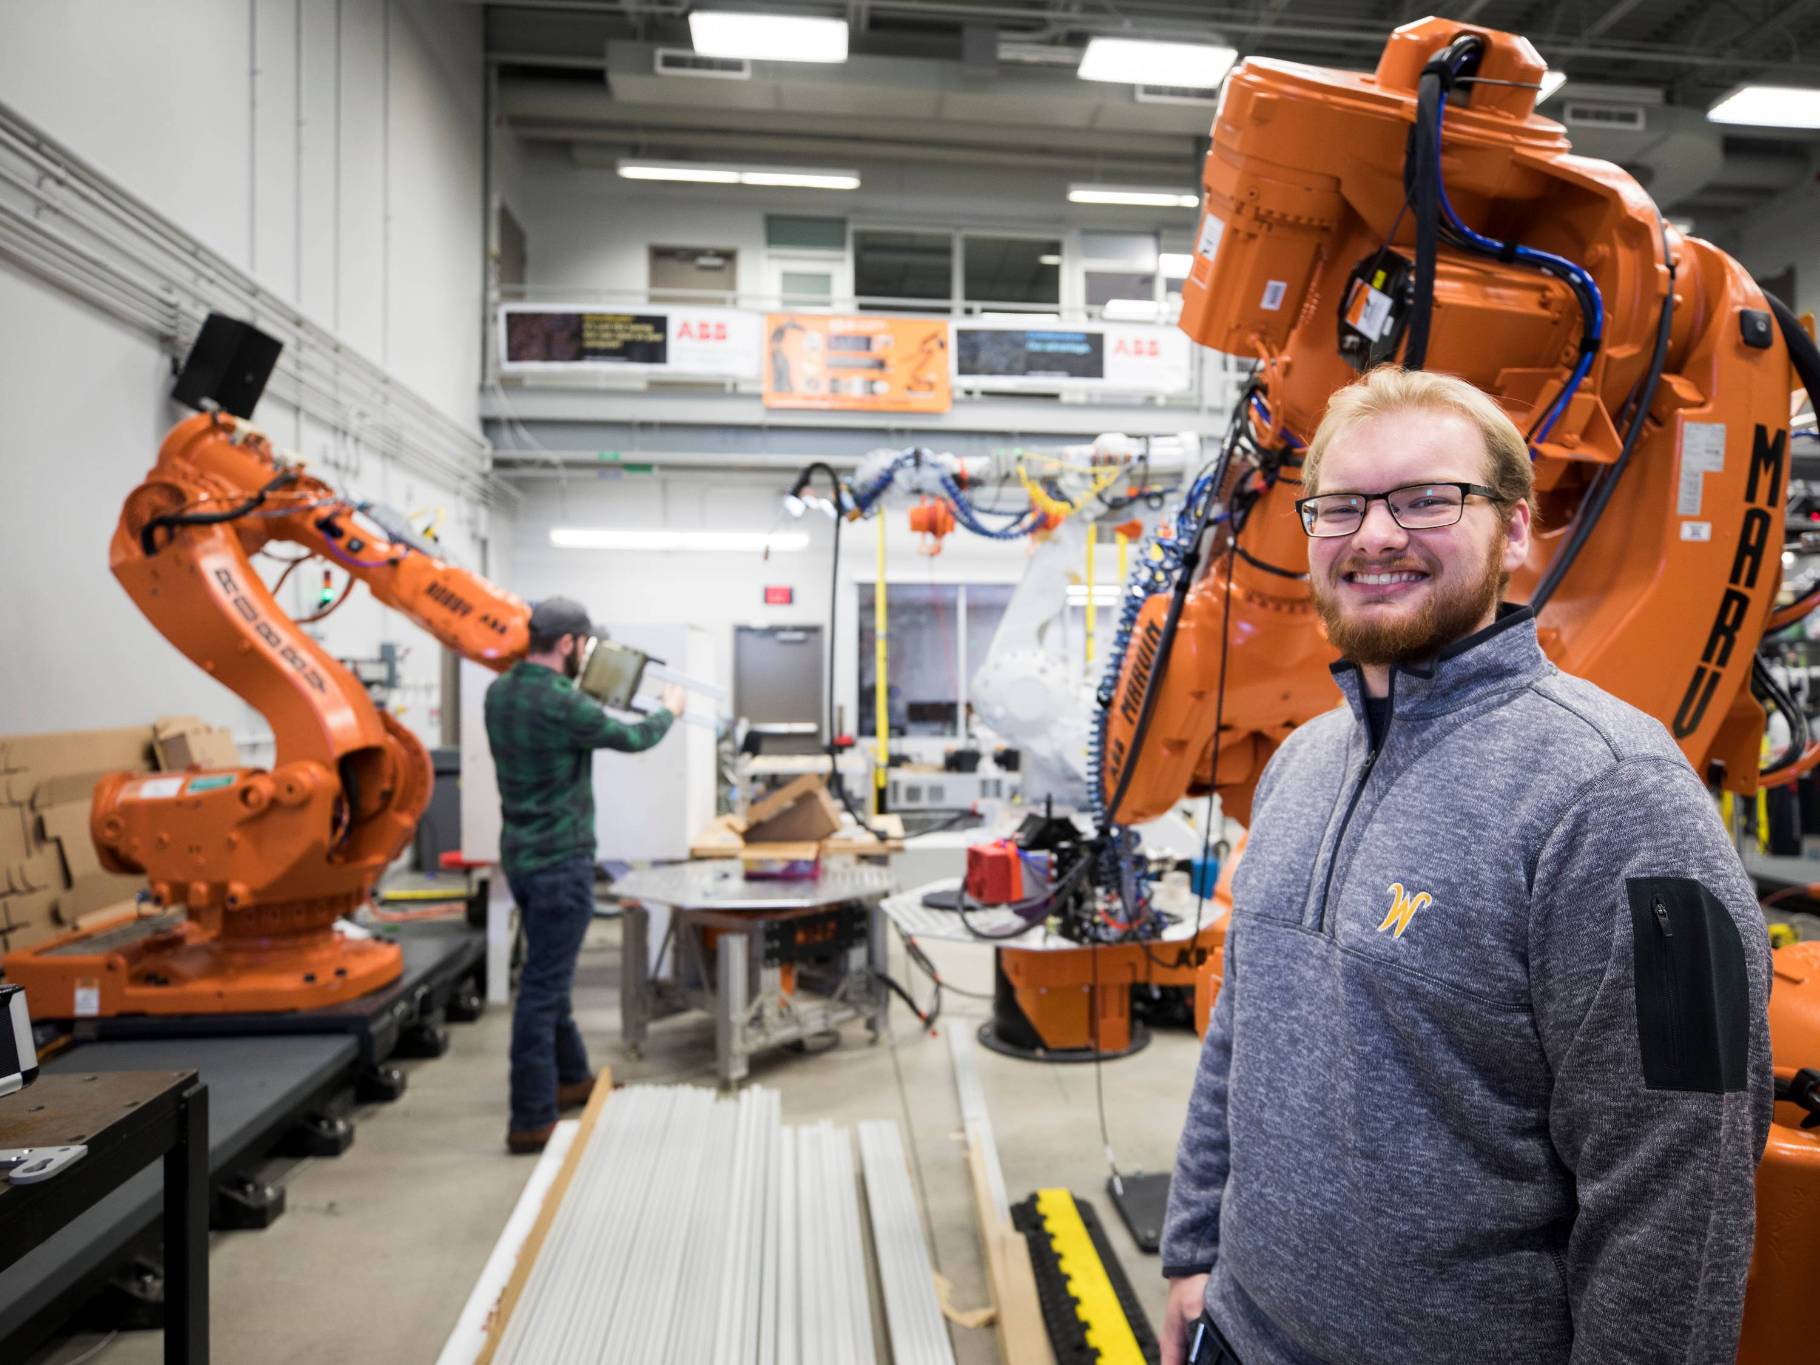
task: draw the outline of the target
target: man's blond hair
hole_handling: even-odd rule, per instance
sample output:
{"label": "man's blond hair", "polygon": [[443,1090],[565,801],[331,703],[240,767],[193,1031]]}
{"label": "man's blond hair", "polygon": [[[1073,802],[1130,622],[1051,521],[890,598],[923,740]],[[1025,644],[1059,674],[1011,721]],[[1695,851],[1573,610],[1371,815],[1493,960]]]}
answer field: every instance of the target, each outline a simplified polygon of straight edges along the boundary
{"label": "man's blond hair", "polygon": [[1338,436],[1361,421],[1387,413],[1413,409],[1458,413],[1478,428],[1486,448],[1486,485],[1497,490],[1500,516],[1507,517],[1518,502],[1528,503],[1534,515],[1532,464],[1526,439],[1500,406],[1479,388],[1456,376],[1427,371],[1414,371],[1388,364],[1372,369],[1354,382],[1334,392],[1304,457],[1304,496],[1319,493],[1319,469],[1324,454]]}

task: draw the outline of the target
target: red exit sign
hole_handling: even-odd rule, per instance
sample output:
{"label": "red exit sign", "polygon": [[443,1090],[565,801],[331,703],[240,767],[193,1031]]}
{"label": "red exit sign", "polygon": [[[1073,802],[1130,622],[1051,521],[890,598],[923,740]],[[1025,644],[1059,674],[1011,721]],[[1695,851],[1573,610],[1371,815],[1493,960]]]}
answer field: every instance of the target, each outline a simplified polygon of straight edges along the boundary
{"label": "red exit sign", "polygon": [[768,606],[787,606],[793,604],[794,596],[793,588],[789,586],[765,586],[763,590],[764,598],[764,604]]}

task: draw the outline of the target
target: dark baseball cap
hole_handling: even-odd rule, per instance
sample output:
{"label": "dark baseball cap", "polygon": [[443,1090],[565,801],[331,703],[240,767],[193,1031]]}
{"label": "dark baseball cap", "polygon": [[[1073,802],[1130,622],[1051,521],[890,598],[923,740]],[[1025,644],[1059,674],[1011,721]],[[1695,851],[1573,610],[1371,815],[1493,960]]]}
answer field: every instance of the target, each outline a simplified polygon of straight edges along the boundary
{"label": "dark baseball cap", "polygon": [[550,639],[565,635],[597,635],[605,638],[607,632],[592,623],[587,612],[578,602],[562,597],[551,597],[534,604],[528,629],[534,639]]}

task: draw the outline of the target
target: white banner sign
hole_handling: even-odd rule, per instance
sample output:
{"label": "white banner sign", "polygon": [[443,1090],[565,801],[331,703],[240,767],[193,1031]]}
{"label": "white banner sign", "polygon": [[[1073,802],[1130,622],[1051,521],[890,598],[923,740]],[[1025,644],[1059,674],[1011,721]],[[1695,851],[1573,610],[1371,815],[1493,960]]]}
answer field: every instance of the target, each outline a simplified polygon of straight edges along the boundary
{"label": "white banner sign", "polygon": [[1188,390],[1192,382],[1192,343],[1178,328],[1151,324],[1092,323],[1072,327],[1049,323],[1030,326],[1012,320],[957,321],[954,326],[954,385],[1001,392],[1110,392],[1170,395]]}

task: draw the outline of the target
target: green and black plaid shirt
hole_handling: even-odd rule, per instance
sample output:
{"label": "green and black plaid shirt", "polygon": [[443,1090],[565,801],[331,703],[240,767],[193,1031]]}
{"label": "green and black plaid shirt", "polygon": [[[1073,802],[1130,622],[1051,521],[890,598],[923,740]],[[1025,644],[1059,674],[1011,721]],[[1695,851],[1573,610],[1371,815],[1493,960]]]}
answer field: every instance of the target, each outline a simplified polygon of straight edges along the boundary
{"label": "green and black plaid shirt", "polygon": [[502,809],[501,862],[508,873],[524,874],[578,855],[592,856],[595,849],[594,806],[590,775],[592,750],[605,748],[635,753],[652,747],[667,733],[675,717],[662,708],[640,723],[629,725],[613,718],[555,669],[522,661],[489,686],[485,700],[486,729],[495,765]]}

